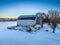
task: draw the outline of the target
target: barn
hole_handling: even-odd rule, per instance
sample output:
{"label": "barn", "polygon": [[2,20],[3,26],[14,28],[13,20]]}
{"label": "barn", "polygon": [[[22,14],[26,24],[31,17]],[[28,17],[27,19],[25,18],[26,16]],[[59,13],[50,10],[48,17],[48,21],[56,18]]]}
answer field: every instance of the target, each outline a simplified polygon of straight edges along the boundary
{"label": "barn", "polygon": [[18,17],[17,24],[19,26],[32,26],[36,24],[36,22],[37,16],[35,15],[22,15]]}

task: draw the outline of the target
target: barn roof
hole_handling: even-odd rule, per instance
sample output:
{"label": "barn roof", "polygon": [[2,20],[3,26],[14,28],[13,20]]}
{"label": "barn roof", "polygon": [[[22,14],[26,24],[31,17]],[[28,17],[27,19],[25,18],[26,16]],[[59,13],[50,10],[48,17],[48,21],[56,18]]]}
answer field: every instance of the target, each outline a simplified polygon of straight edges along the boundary
{"label": "barn roof", "polygon": [[18,19],[23,20],[35,20],[36,16],[37,15],[22,15],[18,17]]}

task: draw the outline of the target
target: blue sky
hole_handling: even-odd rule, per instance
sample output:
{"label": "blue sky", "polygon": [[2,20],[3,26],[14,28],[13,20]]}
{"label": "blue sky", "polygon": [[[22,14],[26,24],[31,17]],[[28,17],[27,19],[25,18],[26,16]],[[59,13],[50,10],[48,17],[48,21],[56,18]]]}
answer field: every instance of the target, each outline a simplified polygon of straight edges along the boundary
{"label": "blue sky", "polygon": [[60,11],[60,0],[0,0],[0,17],[8,17],[15,18],[16,16],[16,18],[21,15],[31,14],[31,15],[36,13],[37,12],[43,12],[47,13],[47,11],[51,9],[54,10]]}

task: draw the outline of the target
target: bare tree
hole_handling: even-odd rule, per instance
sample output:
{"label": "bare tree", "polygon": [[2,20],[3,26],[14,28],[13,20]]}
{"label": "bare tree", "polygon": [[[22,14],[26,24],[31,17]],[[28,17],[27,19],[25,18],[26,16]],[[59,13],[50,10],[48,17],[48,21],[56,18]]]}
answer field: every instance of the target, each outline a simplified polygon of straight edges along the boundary
{"label": "bare tree", "polygon": [[46,14],[44,13],[42,13],[38,12],[37,14],[36,12],[37,18],[37,24],[40,24],[41,26],[42,29],[43,27],[43,20],[45,16],[46,18]]}
{"label": "bare tree", "polygon": [[49,10],[48,13],[49,16],[51,16],[50,19],[51,24],[52,22],[53,33],[55,33],[55,28],[57,27],[58,19],[57,19],[59,15],[59,12],[55,10]]}
{"label": "bare tree", "polygon": [[53,33],[55,33],[55,30],[57,26],[57,23],[53,21],[52,23]]}

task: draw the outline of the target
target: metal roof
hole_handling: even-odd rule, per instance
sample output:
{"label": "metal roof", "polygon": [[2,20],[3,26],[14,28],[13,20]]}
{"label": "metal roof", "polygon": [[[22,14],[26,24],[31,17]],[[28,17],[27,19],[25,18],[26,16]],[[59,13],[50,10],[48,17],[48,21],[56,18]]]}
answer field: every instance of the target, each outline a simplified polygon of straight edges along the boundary
{"label": "metal roof", "polygon": [[22,15],[18,17],[18,19],[23,20],[35,20],[36,16],[37,15]]}

